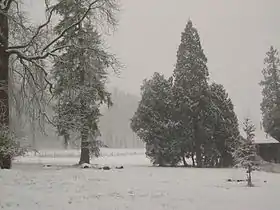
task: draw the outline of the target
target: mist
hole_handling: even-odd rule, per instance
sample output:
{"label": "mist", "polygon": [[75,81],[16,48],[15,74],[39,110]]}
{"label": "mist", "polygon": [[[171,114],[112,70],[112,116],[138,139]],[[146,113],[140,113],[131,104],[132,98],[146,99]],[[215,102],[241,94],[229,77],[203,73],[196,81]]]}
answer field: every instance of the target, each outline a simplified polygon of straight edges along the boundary
{"label": "mist", "polygon": [[[262,78],[263,59],[270,45],[280,48],[280,26],[274,23],[280,16],[277,10],[280,6],[280,2],[276,0],[249,0],[245,1],[237,0],[218,0],[214,1],[210,0],[195,1],[185,0],[169,1],[155,0],[151,1],[121,0],[121,11],[119,15],[119,24],[115,33],[106,35],[107,45],[117,56],[124,66],[119,75],[112,74],[108,83],[109,88],[117,88],[123,91],[139,97],[141,84],[144,79],[150,77],[155,70],[169,77],[172,73],[176,60],[176,53],[180,40],[180,35],[187,21],[191,19],[199,33],[204,51],[208,59],[208,64],[211,80],[224,85],[228,92],[235,106],[235,110],[240,122],[246,117],[250,117],[259,130],[261,118],[260,112],[261,90],[259,84]],[[31,17],[38,22],[43,19],[43,2],[28,0],[28,10],[32,12]]]}

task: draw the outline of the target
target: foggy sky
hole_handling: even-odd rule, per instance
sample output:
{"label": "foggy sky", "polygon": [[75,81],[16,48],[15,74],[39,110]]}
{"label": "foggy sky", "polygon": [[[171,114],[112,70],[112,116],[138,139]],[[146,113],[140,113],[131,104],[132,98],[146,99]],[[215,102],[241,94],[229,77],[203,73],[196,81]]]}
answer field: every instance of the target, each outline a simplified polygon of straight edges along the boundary
{"label": "foggy sky", "polygon": [[[194,26],[198,29],[204,50],[207,57],[211,80],[223,84],[227,90],[234,103],[236,112],[240,120],[247,116],[251,117],[258,126],[261,118],[259,107],[261,99],[261,90],[258,84],[262,78],[261,72],[265,55],[271,44],[280,49],[280,15],[279,11],[280,5],[280,0],[156,0],[122,0],[122,10],[119,16],[119,26],[115,34],[107,39],[112,50],[126,67],[122,71],[119,79],[112,77],[110,86],[116,86],[127,92],[139,95],[140,86],[144,78],[150,77],[156,70],[168,76],[172,74],[176,60],[176,53],[180,40],[181,34],[189,18],[193,21]],[[34,15],[39,17],[43,13],[38,9],[37,0],[27,0],[32,3],[32,10],[35,11]]]}

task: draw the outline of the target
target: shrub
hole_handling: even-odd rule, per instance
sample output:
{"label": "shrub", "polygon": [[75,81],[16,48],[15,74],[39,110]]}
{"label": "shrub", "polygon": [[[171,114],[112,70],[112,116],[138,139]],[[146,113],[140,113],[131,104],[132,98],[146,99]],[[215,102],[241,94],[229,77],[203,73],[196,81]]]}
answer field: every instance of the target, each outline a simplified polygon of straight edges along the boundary
{"label": "shrub", "polygon": [[23,155],[26,151],[26,149],[21,147],[19,141],[14,134],[10,132],[8,128],[4,126],[1,126],[0,131],[0,168],[3,169],[10,169],[12,164],[12,160],[14,157]]}

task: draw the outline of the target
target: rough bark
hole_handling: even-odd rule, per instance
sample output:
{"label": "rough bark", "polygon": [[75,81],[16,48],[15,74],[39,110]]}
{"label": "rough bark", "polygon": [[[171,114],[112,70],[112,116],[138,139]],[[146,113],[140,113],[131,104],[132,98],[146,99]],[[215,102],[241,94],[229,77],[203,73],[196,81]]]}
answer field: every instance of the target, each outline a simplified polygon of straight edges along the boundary
{"label": "rough bark", "polygon": [[[82,125],[83,123],[83,126],[81,132],[81,152],[79,164],[88,163],[89,165],[90,161],[90,154],[88,134],[89,131],[88,130],[86,121],[87,121],[84,111],[85,109],[85,103],[83,99],[82,98],[80,102],[81,104],[81,113],[83,120]],[[84,69],[80,69],[80,84],[83,85],[84,85],[85,81],[85,73]],[[82,40],[80,40],[80,41],[82,45]]]}
{"label": "rough bark", "polygon": [[90,162],[90,153],[89,148],[88,135],[86,134],[87,130],[86,132],[85,130],[81,132],[81,152],[79,164],[87,163],[88,165]]}
{"label": "rough bark", "polygon": [[186,168],[188,165],[185,158],[185,154],[183,152],[182,157],[183,163]]}
{"label": "rough bark", "polygon": [[252,167],[250,166],[248,166],[248,170],[247,173],[248,171],[248,176],[247,183],[248,187],[253,187],[252,180],[252,174],[251,176],[252,172]]}
{"label": "rough bark", "polygon": [[9,56],[7,52],[6,54],[6,50],[8,46],[7,39],[8,41],[8,20],[6,16],[1,14],[0,15],[0,88],[1,114],[0,124],[9,126],[9,108],[8,87],[9,67],[8,65],[9,61]]}
{"label": "rough bark", "polygon": [[[89,138],[88,131],[89,133],[86,123],[86,119],[84,119],[82,131],[81,129],[81,152],[79,164],[87,163],[88,165],[90,162],[90,154],[89,141],[88,136]],[[83,112],[85,105],[84,107],[84,102],[85,101],[81,100],[81,113],[85,118],[85,114]]]}
{"label": "rough bark", "polygon": [[66,133],[63,135],[64,139],[64,148],[67,150],[68,149],[70,136],[68,133]]}
{"label": "rough bark", "polygon": [[[8,89],[9,67],[9,56],[6,50],[8,47],[8,34],[9,30],[8,25],[8,20],[6,15],[0,14],[0,125],[3,126],[9,126],[9,102]],[[0,155],[1,168],[8,169],[12,168],[11,167],[11,157],[9,156],[4,156],[0,154]]]}
{"label": "rough bark", "polygon": [[2,157],[0,154],[0,168],[3,169],[10,169],[12,166],[12,158],[10,156],[6,156]]}
{"label": "rough bark", "polygon": [[84,125],[83,129],[82,127],[81,136],[81,152],[79,164],[88,163],[89,165],[90,161],[90,148],[88,136],[88,128],[87,130],[86,125]]}
{"label": "rough bark", "polygon": [[[203,167],[202,166],[202,161],[203,163],[202,156],[201,146],[202,144],[202,131],[201,126],[199,120],[195,119],[194,122],[194,148],[196,160],[196,166],[199,168]],[[199,114],[195,114],[196,116]]]}
{"label": "rough bark", "polygon": [[193,152],[191,155],[192,162],[192,166],[195,167],[195,163],[194,154]]}
{"label": "rough bark", "polygon": [[202,160],[201,145],[200,140],[197,140],[196,145],[196,164],[198,168],[201,168],[202,166]]}

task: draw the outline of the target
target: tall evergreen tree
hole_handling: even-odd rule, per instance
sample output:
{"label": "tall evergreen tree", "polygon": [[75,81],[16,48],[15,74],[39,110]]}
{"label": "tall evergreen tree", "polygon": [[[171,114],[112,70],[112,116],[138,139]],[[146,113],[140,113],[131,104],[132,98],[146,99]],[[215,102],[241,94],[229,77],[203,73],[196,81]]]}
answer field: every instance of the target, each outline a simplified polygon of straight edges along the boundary
{"label": "tall evergreen tree", "polygon": [[234,111],[234,107],[232,102],[227,93],[223,85],[212,83],[210,87],[212,99],[219,109],[220,113],[213,137],[213,145],[212,149],[214,150],[213,152],[216,158],[218,158],[218,163],[216,159],[217,166],[224,167],[233,166],[233,161],[232,152],[235,147],[237,142],[240,137],[238,121],[237,117]]}
{"label": "tall evergreen tree", "polygon": [[176,144],[176,124],[173,120],[172,94],[171,90],[172,86],[172,78],[166,80],[163,76],[158,73],[154,73],[153,77],[149,80],[145,80],[141,88],[142,93],[142,97],[137,110],[134,115],[132,119],[131,124],[132,129],[139,137],[142,140],[146,143],[146,155],[151,159],[154,164],[158,164],[162,166],[168,164],[172,165],[176,165],[180,161],[179,150],[178,144]]}
{"label": "tall evergreen tree", "polygon": [[[100,36],[94,25],[93,16],[89,17],[72,29],[67,32],[60,42],[57,43],[57,48],[65,46],[68,46],[61,51],[61,55],[56,58],[53,72],[55,76],[56,84],[54,93],[58,102],[55,108],[57,114],[56,121],[59,129],[67,134],[71,131],[80,133],[81,143],[81,151],[80,164],[90,162],[90,153],[98,154],[99,148],[97,144],[96,137],[98,134],[98,120],[100,116],[100,106],[104,103],[112,106],[110,94],[105,88],[105,84],[108,74],[107,69],[111,67],[115,68],[117,63],[115,57],[107,52],[104,47]],[[63,1],[64,7],[55,10],[62,18],[58,25],[55,28],[55,33],[60,34],[74,22],[78,19],[80,19],[82,14],[87,10],[87,1]]]}
{"label": "tall evergreen tree", "polygon": [[265,67],[262,72],[264,77],[260,84],[263,88],[262,92],[263,98],[261,105],[261,109],[263,117],[263,124],[265,131],[275,138],[280,142],[280,62],[278,52],[275,48],[271,46],[269,51],[266,53],[266,57],[264,61]]}
{"label": "tall evergreen tree", "polygon": [[203,148],[205,141],[209,139],[212,134],[215,117],[216,116],[214,105],[211,100],[208,83],[208,79],[209,75],[207,65],[206,66],[207,60],[202,48],[199,35],[196,29],[190,20],[189,20],[181,37],[181,42],[177,54],[177,61],[174,73],[174,83],[173,90],[177,115],[176,117],[180,123],[181,127],[180,137],[181,147],[188,151],[183,151],[187,156],[189,152],[195,153],[197,165],[200,168],[203,164]]}

